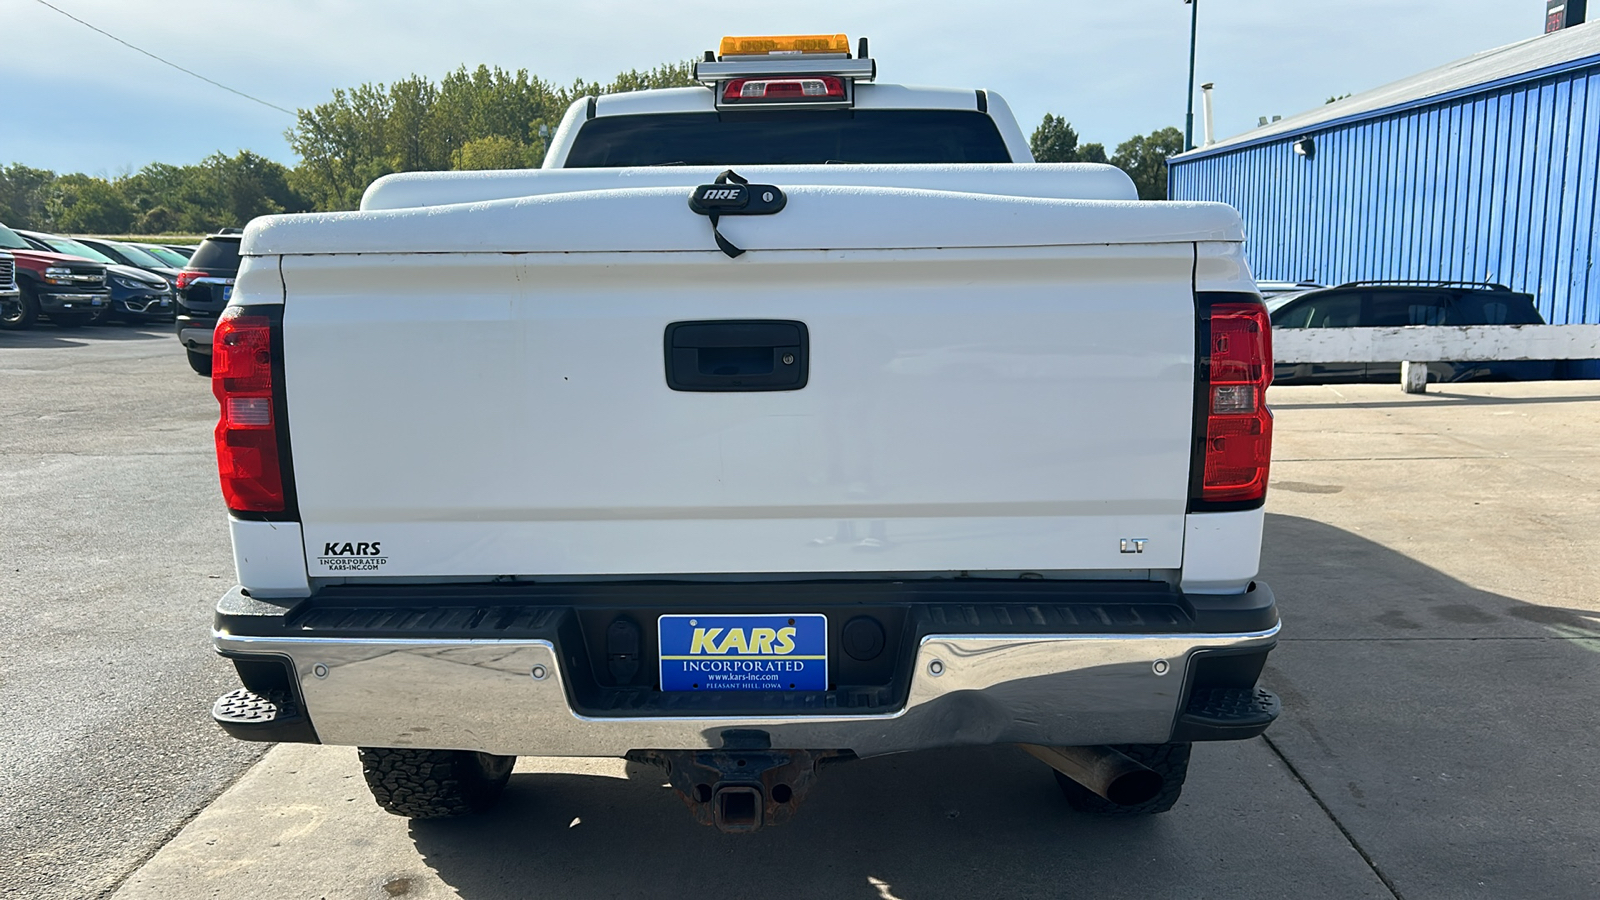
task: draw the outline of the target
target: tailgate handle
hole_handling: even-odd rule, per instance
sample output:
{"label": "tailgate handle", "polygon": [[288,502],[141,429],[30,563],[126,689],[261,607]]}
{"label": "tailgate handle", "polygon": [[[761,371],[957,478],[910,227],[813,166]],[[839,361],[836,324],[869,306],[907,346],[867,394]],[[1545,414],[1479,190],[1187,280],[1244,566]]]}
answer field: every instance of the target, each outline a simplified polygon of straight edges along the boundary
{"label": "tailgate handle", "polygon": [[807,327],[803,322],[780,320],[679,321],[668,325],[665,332],[664,349],[667,385],[673,390],[690,392],[791,391],[803,389],[808,381],[809,344]]}

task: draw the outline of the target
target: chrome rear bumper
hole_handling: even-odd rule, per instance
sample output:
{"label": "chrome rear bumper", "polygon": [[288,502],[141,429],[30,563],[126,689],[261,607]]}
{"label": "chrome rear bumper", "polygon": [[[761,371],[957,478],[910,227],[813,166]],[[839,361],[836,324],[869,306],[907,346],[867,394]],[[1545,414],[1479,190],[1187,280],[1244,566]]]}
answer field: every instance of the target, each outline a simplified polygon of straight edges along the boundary
{"label": "chrome rear bumper", "polygon": [[593,716],[574,711],[554,644],[547,640],[419,640],[331,637],[254,637],[215,633],[215,647],[223,654],[287,658],[317,737],[326,744],[473,750],[506,755],[619,757],[634,749],[721,749],[727,732],[764,732],[773,748],[849,749],[862,757],[947,746],[1022,743],[1056,746],[1167,742],[1187,699],[1188,674],[1196,654],[1203,651],[1265,651],[1275,644],[1279,625],[1265,631],[1232,634],[1084,635],[929,635],[918,643],[908,698],[903,708],[888,714],[852,715],[830,712],[802,715],[674,718],[667,716]]}

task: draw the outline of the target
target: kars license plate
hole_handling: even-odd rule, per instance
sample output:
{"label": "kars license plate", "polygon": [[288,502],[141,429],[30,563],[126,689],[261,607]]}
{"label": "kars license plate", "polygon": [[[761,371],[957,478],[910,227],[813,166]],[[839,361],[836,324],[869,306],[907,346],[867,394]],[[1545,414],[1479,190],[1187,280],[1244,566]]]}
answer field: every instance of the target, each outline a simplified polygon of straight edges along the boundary
{"label": "kars license plate", "polygon": [[234,288],[230,285],[224,285],[222,288],[222,298],[224,303],[230,302],[232,293]]}
{"label": "kars license plate", "polygon": [[662,615],[658,622],[661,691],[751,690],[824,691],[828,689],[826,616],[819,614],[785,615]]}

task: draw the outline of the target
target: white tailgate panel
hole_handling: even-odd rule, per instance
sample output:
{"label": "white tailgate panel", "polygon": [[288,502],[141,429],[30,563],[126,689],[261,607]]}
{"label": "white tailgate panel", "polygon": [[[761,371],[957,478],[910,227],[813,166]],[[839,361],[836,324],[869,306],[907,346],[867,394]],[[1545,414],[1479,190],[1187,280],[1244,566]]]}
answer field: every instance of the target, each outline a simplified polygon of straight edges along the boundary
{"label": "white tailgate panel", "polygon": [[[1192,243],[1141,246],[942,251],[768,251],[733,260],[711,253],[359,255],[285,258],[285,331],[292,452],[310,574],[315,577],[1179,568],[1182,559],[1190,443],[1193,358]],[[669,322],[707,319],[794,319],[810,328],[809,386],[793,393],[683,393],[665,385],[662,335]],[[1121,554],[1121,538],[1147,539],[1143,555]]]}

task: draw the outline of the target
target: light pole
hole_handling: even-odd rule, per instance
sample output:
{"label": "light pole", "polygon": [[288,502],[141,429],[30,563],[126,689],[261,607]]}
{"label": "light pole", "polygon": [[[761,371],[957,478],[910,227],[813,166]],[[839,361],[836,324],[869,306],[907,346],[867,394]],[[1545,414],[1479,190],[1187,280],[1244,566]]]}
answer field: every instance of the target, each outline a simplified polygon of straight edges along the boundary
{"label": "light pole", "polygon": [[1194,115],[1194,89],[1197,30],[1198,0],[1183,0],[1186,4],[1191,5],[1191,43],[1189,65],[1188,98],[1185,137],[1185,151],[1194,149],[1193,137]]}

